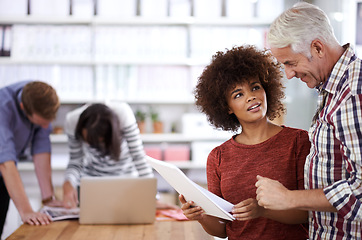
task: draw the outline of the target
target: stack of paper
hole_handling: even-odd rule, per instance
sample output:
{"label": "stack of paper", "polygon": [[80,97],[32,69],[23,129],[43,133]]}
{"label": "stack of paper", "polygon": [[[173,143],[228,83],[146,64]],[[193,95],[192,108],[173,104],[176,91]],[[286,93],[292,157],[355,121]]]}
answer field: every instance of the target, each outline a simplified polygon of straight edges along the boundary
{"label": "stack of paper", "polygon": [[35,60],[33,59],[49,60],[87,60],[91,59],[92,53],[91,46],[92,48],[92,35],[90,27],[78,25],[65,26],[37,25],[13,25],[13,32],[12,55],[13,59]]}
{"label": "stack of paper", "polygon": [[79,208],[69,209],[58,207],[53,207],[45,206],[41,208],[39,212],[49,215],[52,221],[56,221],[68,219],[75,219],[79,218],[80,209]]}
{"label": "stack of paper", "polygon": [[95,30],[95,44],[94,50],[95,58],[99,61],[114,61],[127,60],[128,62],[144,60],[160,61],[165,60],[169,61],[175,59],[186,59],[188,50],[187,47],[187,31],[186,27],[180,26],[140,26],[136,27],[128,26],[98,26]]}
{"label": "stack of paper", "polygon": [[0,65],[0,82],[0,87],[14,83],[23,80],[38,80],[46,82],[53,86],[56,90],[62,102],[63,101],[89,101],[94,100],[94,93],[93,74],[91,66],[80,66],[46,65]]}
{"label": "stack of paper", "polygon": [[192,200],[198,206],[202,207],[206,214],[229,220],[231,221],[235,219],[230,213],[233,207],[233,204],[221,198],[198,185],[192,181],[178,168],[175,165],[151,158],[152,157],[147,156],[147,159],[151,166],[173,187],[178,193],[183,195],[187,201]]}
{"label": "stack of paper", "polygon": [[252,44],[257,46],[261,48],[265,46],[265,33],[267,29],[263,27],[256,28],[242,27],[215,27],[211,26],[207,27],[203,26],[193,26],[190,30],[190,44],[191,58],[200,59],[211,59],[211,56],[215,54],[218,51],[223,51],[227,48],[229,49],[235,46],[239,46],[245,44]]}

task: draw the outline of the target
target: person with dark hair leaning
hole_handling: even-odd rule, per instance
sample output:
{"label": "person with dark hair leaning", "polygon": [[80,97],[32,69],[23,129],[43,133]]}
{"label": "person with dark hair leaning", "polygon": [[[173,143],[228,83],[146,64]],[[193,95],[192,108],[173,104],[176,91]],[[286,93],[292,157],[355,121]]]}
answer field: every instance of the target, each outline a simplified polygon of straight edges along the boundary
{"label": "person with dark hair leaning", "polygon": [[304,2],[299,2],[279,16],[271,25],[268,35],[268,40],[272,53],[280,63],[284,65],[286,75],[288,79],[295,77],[306,83],[309,88],[315,88],[319,93],[318,108],[309,131],[311,142],[311,151],[307,158],[305,166],[305,190],[294,190],[273,178],[268,177],[261,173],[256,184],[258,204],[268,209],[282,210],[299,209],[310,211],[309,234],[310,239],[362,239],[362,127],[362,61],[354,54],[353,50],[349,44],[341,46],[334,35],[332,27],[326,14],[317,6]]}
{"label": "person with dark hair leaning", "polygon": [[84,176],[116,176],[139,177],[154,177],[151,166],[146,161],[143,145],[140,134],[133,111],[127,103],[121,102],[113,102],[106,104],[97,103],[88,105],[87,104],[68,113],[66,117],[65,129],[68,139],[70,158],[65,175],[65,181],[63,185],[63,203],[66,208],[72,208],[77,207],[79,202],[78,195],[78,188],[80,184],[80,179]]}
{"label": "person with dark hair leaning", "polygon": [[280,66],[266,50],[259,50],[252,46],[245,45],[221,52],[216,53],[199,78],[195,91],[196,104],[201,111],[206,114],[210,123],[216,128],[237,133],[229,140],[212,150],[207,159],[207,180],[208,190],[235,205],[232,212],[236,220],[228,221],[204,214],[203,210],[198,206],[194,206],[192,199],[186,199],[181,195],[179,196],[185,216],[190,219],[197,220],[210,235],[234,240],[238,239],[293,240],[308,238],[307,230],[304,225],[308,220],[308,212],[299,210],[283,211],[268,210],[258,205],[256,198],[256,175],[262,173],[266,176],[277,179],[291,189],[303,189],[304,175],[303,169],[306,157],[309,152],[310,146],[307,131],[278,125],[270,122],[285,112],[282,100],[284,96]]}
{"label": "person with dark hair leaning", "polygon": [[43,82],[37,81],[22,81],[0,88],[0,175],[0,235],[2,233],[11,197],[20,215],[23,222],[32,225],[45,225],[50,223],[49,217],[42,213],[36,212],[32,209],[17,168],[17,164],[20,157],[29,146],[30,148],[35,168],[35,172],[39,183],[43,204],[53,206],[60,206],[62,202],[55,200],[51,177],[51,164],[50,159],[51,145],[49,136],[51,132],[52,128],[50,123],[55,119],[60,103],[55,90],[49,85]]}

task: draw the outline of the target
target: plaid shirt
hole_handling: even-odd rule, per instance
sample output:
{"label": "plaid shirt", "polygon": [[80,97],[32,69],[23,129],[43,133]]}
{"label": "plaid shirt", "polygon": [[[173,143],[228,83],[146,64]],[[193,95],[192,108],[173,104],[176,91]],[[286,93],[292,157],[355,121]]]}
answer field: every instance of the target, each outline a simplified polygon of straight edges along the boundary
{"label": "plaid shirt", "polygon": [[309,135],[312,146],[305,165],[305,189],[323,189],[328,200],[339,212],[310,212],[310,226],[309,233],[310,239],[362,239],[362,149],[362,62],[354,54],[352,49],[346,44],[346,50],[334,67],[329,78],[319,89],[320,93],[318,102],[322,109],[309,130]]}

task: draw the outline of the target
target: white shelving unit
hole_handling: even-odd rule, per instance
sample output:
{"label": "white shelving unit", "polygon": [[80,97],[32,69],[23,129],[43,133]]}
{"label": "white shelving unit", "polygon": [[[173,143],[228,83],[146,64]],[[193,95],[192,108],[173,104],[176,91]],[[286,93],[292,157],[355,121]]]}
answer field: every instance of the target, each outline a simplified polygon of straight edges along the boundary
{"label": "white shelving unit", "polygon": [[[94,29],[98,27],[108,26],[147,27],[174,27],[178,26],[183,27],[188,31],[187,35],[187,47],[190,48],[190,32],[190,28],[195,27],[222,27],[226,28],[230,27],[234,27],[242,29],[267,28],[272,20],[265,20],[257,18],[253,18],[246,20],[240,20],[224,18],[210,19],[199,19],[191,17],[178,19],[172,18],[161,18],[157,19],[153,18],[136,17],[127,19],[119,19],[100,17],[95,16],[87,18],[71,17],[73,16],[63,17],[39,17],[35,16],[13,17],[0,17],[0,25],[47,26],[86,26],[90,28],[92,33],[94,33]],[[47,59],[27,59],[8,57],[0,57],[0,65],[17,65],[21,64],[38,65],[70,65],[85,66],[112,65],[147,65],[151,66],[158,65],[168,66],[172,65],[195,66],[202,66],[209,63],[211,55],[208,55],[201,58],[197,58],[188,56],[163,59],[152,58],[148,59],[135,57],[124,59],[111,60],[105,59],[98,59],[94,55],[89,58],[79,60],[74,58],[62,59],[53,58]],[[235,42],[234,45],[247,44],[257,44],[253,42],[243,42],[242,38],[240,42]],[[229,45],[217,50],[222,50],[233,45]],[[190,49],[187,49],[188,53],[184,55],[189,55]]]}
{"label": "white shelving unit", "polygon": [[[141,134],[142,141],[146,144],[188,144],[194,142],[207,142],[216,145],[227,140],[230,136],[212,136],[214,137],[206,136],[190,136],[179,133],[167,133],[165,134]],[[51,141],[53,145],[53,152],[52,165],[53,169],[58,170],[63,170],[66,168],[68,157],[67,140],[67,136],[64,134],[51,134]],[[172,161],[172,163],[182,169],[205,169],[205,164],[201,161]],[[19,168],[26,171],[34,169],[32,163],[23,162],[19,164]]]}
{"label": "white shelving unit", "polygon": [[269,26],[273,19],[262,19],[258,18],[240,19],[232,19],[223,17],[217,18],[211,18],[203,19],[192,17],[183,18],[167,17],[158,18],[154,17],[144,17],[120,18],[108,18],[103,16],[83,17],[77,17],[71,16],[63,17],[51,16],[53,17],[30,16],[23,16],[19,17],[5,16],[7,17],[0,16],[0,22],[2,25],[25,24],[33,24],[56,25],[65,24],[80,25],[84,24],[85,25],[215,25],[228,26],[228,25],[253,27],[260,26]]}
{"label": "white shelving unit", "polygon": [[[141,134],[141,138],[143,142],[156,142],[154,143],[163,142],[182,142],[203,141],[212,140],[219,141],[224,141],[228,139],[228,137],[224,136],[216,136],[212,137],[208,136],[189,136],[179,133],[168,133],[164,134]],[[53,143],[67,143],[67,136],[64,134],[53,134],[49,137]]]}
{"label": "white shelving unit", "polygon": [[[181,133],[182,126],[177,122],[178,133],[170,134],[171,125],[180,120],[184,112],[197,112],[192,93],[192,89],[199,74],[203,67],[208,64],[211,58],[211,54],[199,55],[193,53],[199,41],[207,43],[218,37],[218,31],[222,31],[220,40],[228,37],[224,35],[229,30],[234,33],[240,29],[240,39],[249,39],[241,37],[254,28],[259,29],[259,34],[263,35],[271,21],[257,18],[253,18],[246,20],[224,18],[226,17],[203,19],[193,17],[181,18],[174,18],[170,17],[156,18],[136,17],[124,19],[116,18],[109,18],[97,16],[91,17],[47,17],[26,16],[22,17],[0,17],[0,25],[7,25],[38,28],[44,25],[47,29],[54,27],[84,27],[90,31],[91,53],[88,58],[56,58],[58,56],[39,58],[22,57],[18,55],[10,57],[0,57],[0,76],[2,67],[13,68],[26,66],[30,68],[42,67],[41,71],[47,71],[52,74],[61,72],[63,67],[86,68],[92,79],[77,79],[66,82],[66,78],[58,77],[59,79],[49,81],[58,90],[63,106],[67,105],[68,109],[87,102],[102,102],[108,100],[116,100],[128,102],[134,110],[141,108],[145,109],[149,106],[155,107],[160,113],[160,117],[165,123],[165,134],[142,134],[144,144],[173,143],[188,143],[204,141],[220,142],[227,139],[223,137],[215,137],[208,135],[203,137],[196,133],[197,136],[185,136]],[[149,57],[139,56],[129,56],[117,59],[99,57],[96,44],[97,34],[104,33],[99,29],[107,28],[116,29],[120,27],[132,29],[138,28],[167,29],[177,28],[186,34],[182,47],[186,48],[183,56],[167,56],[158,58],[153,55]],[[151,94],[147,96],[143,93],[149,89],[143,89],[141,93],[133,88],[133,94],[121,96],[116,94],[107,97],[107,89],[103,90],[106,94],[98,94],[100,83],[110,80],[99,77],[99,71],[109,68],[123,67],[128,69],[133,68],[140,72],[142,67],[147,68],[144,72],[155,67],[165,71],[167,81],[174,85],[180,82],[182,78],[176,78],[179,72],[166,72],[176,66],[182,68],[180,71],[187,71],[184,85],[190,88],[177,95],[176,93],[180,91],[183,85],[177,86],[168,93],[167,89],[159,94]],[[82,93],[71,93],[66,96],[61,88],[68,84],[77,84],[86,81],[93,86],[87,92],[87,96],[82,96]],[[62,146],[63,150],[66,143],[66,137],[53,135],[52,141],[55,148]],[[225,47],[217,50],[231,48],[233,44],[237,45],[244,44],[255,44],[251,42],[245,42],[241,41],[218,43]],[[203,39],[197,39],[199,31],[203,31],[211,28],[210,33],[216,33],[215,37],[210,35]],[[199,168],[203,166],[190,163],[177,163],[181,168]],[[125,76],[127,84],[132,85],[137,79]],[[64,117],[62,112],[55,124],[61,126]],[[160,38],[167,37],[167,31],[161,33]],[[158,76],[151,76],[148,78],[157,80]],[[132,44],[132,40],[124,43]],[[54,79],[54,74],[48,77]],[[168,114],[171,109],[174,114]],[[178,49],[178,45],[172,47]],[[111,86],[112,90],[116,87]]]}

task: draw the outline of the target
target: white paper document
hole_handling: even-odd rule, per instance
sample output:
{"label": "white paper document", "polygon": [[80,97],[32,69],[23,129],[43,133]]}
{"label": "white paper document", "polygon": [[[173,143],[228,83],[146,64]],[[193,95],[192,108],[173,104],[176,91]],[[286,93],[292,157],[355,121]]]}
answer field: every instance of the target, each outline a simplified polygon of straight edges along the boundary
{"label": "white paper document", "polygon": [[235,219],[230,213],[234,205],[227,201],[212,193],[198,185],[191,180],[178,168],[174,165],[163,161],[157,160],[148,156],[147,155],[147,159],[150,165],[172,186],[178,193],[183,195],[187,201],[190,200],[194,201],[196,205],[202,207],[206,214],[214,216],[228,220],[233,220]]}
{"label": "white paper document", "polygon": [[56,221],[68,219],[78,219],[79,217],[80,209],[78,208],[68,209],[59,207],[55,207],[43,206],[40,210],[39,212],[49,215],[52,221]]}

